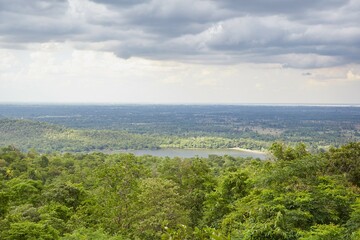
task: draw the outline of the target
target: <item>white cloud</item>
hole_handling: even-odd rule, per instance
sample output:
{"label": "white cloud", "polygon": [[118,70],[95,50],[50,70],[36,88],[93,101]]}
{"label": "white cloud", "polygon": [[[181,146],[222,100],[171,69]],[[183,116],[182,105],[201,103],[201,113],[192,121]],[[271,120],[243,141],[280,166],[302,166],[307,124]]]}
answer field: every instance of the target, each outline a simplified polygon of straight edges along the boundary
{"label": "white cloud", "polygon": [[352,72],[354,71],[350,70],[349,70],[346,75],[347,79],[352,81],[356,81],[360,80],[360,74],[356,74]]}
{"label": "white cloud", "polygon": [[232,103],[237,102],[264,102],[264,94],[259,94],[257,87],[249,80],[257,76],[257,81],[270,95],[273,91],[269,87],[268,81],[273,81],[273,85],[284,84],[288,75],[299,79],[299,75],[289,70],[281,70],[280,66],[262,65],[209,65],[182,63],[176,62],[147,60],[139,58],[133,58],[126,60],[117,58],[113,53],[88,50],[75,50],[65,44],[50,43],[42,45],[42,51],[33,51],[24,50],[21,52],[29,57],[19,58],[21,71],[15,71],[5,70],[4,75],[0,75],[0,102],[21,102],[25,101],[40,102],[158,102],[166,103],[193,102],[205,103],[210,102]]}
{"label": "white cloud", "polygon": [[282,62],[284,67],[295,68],[301,68],[305,69],[314,68],[322,68],[331,66],[335,66],[341,64],[341,60],[335,57],[329,56],[325,56],[309,53],[311,54],[288,54],[276,56],[275,55],[274,60],[280,62],[281,64]]}
{"label": "white cloud", "polygon": [[12,68],[16,65],[17,65],[18,62],[14,54],[13,54],[9,51],[5,51],[0,49],[0,70],[4,71]]}
{"label": "white cloud", "polygon": [[311,75],[306,75],[308,84],[313,86],[324,87],[328,87],[336,89],[340,86],[346,86],[354,90],[360,91],[360,85],[354,88],[353,85],[354,84],[360,83],[360,74],[357,74],[357,72],[360,72],[360,65],[345,65],[345,66],[329,68],[313,69]]}

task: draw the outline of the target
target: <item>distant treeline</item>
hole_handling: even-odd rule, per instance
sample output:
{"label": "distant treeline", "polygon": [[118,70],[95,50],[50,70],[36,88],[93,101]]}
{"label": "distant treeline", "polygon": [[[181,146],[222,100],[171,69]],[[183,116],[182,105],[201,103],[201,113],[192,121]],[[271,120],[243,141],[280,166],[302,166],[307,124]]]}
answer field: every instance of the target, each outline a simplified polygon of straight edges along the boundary
{"label": "distant treeline", "polygon": [[177,136],[170,136],[155,134],[148,134],[130,133],[123,130],[105,130],[83,129],[72,129],[52,124],[37,122],[30,120],[20,120],[0,119],[0,145],[13,145],[24,151],[32,149],[42,152],[50,152],[54,151],[67,152],[82,152],[106,150],[133,149],[154,149],[170,147],[179,148],[226,148],[239,147],[251,149],[262,149],[267,148],[268,143],[264,141],[258,141],[250,139],[234,139],[219,137],[190,137],[186,138]]}
{"label": "distant treeline", "polygon": [[[155,148],[161,145],[181,147],[200,147],[213,148],[238,146],[253,149],[267,148],[274,141],[282,141],[288,143],[294,143],[303,142],[313,149],[326,148],[330,146],[339,146],[352,141],[360,141],[360,107],[273,106],[260,106],[198,105],[111,105],[107,106],[45,105],[0,105],[0,117],[14,119],[27,119],[65,126],[69,129],[84,130],[87,131],[73,131],[73,137],[58,136],[65,142],[72,138],[77,138],[77,142],[89,141],[89,148],[98,149],[111,147],[132,148]],[[55,148],[58,149],[71,149],[76,142]],[[129,139],[128,142],[123,142],[125,137]],[[113,136],[106,131],[114,132]],[[114,143],[111,138],[119,142]],[[211,141],[205,140],[210,137]],[[98,139],[93,142],[94,138]]]}
{"label": "distant treeline", "polygon": [[[29,239],[64,239],[68,240],[87,239],[146,239],[150,240],[163,239],[214,239],[218,240],[227,239],[290,239],[313,240],[317,239],[356,240],[360,238],[360,143],[353,143],[316,154],[310,154],[303,143],[290,147],[280,143],[273,143],[270,148],[274,159],[265,161],[250,159],[214,156],[207,158],[194,158],[186,159],[145,156],[137,157],[131,154],[75,153],[54,153],[40,154],[33,150],[25,153],[11,146],[0,148],[0,239],[8,240]],[[61,133],[70,131],[59,127]]]}
{"label": "distant treeline", "polygon": [[[255,150],[265,150],[271,145],[272,141],[266,139],[247,137],[249,138],[241,138],[214,136],[204,136],[195,134],[188,136],[167,135],[151,133],[135,133],[122,130],[75,129],[47,123],[30,120],[0,119],[0,145],[13,145],[23,151],[34,149],[40,152],[51,152],[55,151],[64,152],[84,152],[110,150],[135,149],[184,148],[198,148],[213,149],[232,148],[236,147]],[[324,140],[318,141],[314,140],[304,141],[309,149],[313,152],[326,149],[330,146],[331,142],[327,136],[323,134]],[[293,141],[288,141],[287,144],[294,145],[300,142],[301,137],[294,137]],[[334,142],[342,142],[338,138]],[[339,143],[333,145],[338,147]]]}

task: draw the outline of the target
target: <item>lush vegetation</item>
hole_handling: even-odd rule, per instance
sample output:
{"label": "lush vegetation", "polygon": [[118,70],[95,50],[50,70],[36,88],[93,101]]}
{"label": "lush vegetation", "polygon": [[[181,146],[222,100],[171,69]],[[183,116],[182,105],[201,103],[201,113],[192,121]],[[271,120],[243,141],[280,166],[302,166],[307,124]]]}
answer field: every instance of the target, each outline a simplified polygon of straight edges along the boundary
{"label": "lush vegetation", "polygon": [[268,146],[267,142],[248,139],[233,139],[218,137],[189,137],[187,138],[175,136],[169,136],[154,134],[148,134],[130,133],[123,130],[107,130],[85,129],[72,129],[51,124],[29,120],[20,120],[0,119],[0,145],[13,145],[21,150],[26,151],[30,149],[35,149],[41,152],[50,152],[54,151],[69,152],[107,151],[125,149],[153,149],[170,147],[175,148],[226,148],[239,147],[251,149],[262,149]]}
{"label": "lush vegetation", "polygon": [[[0,105],[0,146],[10,145],[0,149],[0,239],[201,239],[298,239],[305,240],[330,239],[351,240],[360,239],[360,108],[340,107],[203,106],[30,106]],[[166,147],[187,148],[223,148],[238,147],[252,149],[269,149],[272,153],[272,159],[266,160],[211,155],[207,158],[164,158],[149,156],[136,156],[129,154],[108,154],[95,152],[124,149],[154,149]]]}
{"label": "lush vegetation", "polygon": [[266,149],[275,141],[282,141],[292,145],[303,141],[313,151],[327,149],[331,146],[339,146],[354,141],[360,141],[360,107],[302,107],[268,106],[219,106],[215,105],[203,106],[132,105],[95,106],[57,105],[0,105],[0,145],[13,145],[22,150],[28,150],[32,148],[42,152],[60,151],[65,152],[81,152],[128,149],[153,149],[170,147],[181,148],[226,148],[237,147],[258,150]]}
{"label": "lush vegetation", "polygon": [[[218,105],[193,106],[173,105],[111,105],[107,106],[67,105],[0,105],[0,119],[28,119],[36,122],[40,121],[57,125],[55,130],[49,130],[50,125],[44,126],[48,132],[44,137],[34,135],[38,131],[24,128],[20,133],[20,126],[13,126],[11,131],[18,131],[18,136],[25,135],[31,139],[26,144],[21,137],[13,137],[10,143],[9,131],[1,127],[4,123],[0,123],[0,144],[16,144],[20,149],[26,146],[49,150],[79,151],[109,149],[129,148],[133,149],[167,147],[194,148],[194,147],[209,148],[239,147],[253,149],[267,148],[272,142],[280,140],[289,144],[304,142],[313,150],[326,149],[330,146],[338,146],[354,141],[360,141],[360,107],[337,107],[283,106],[240,106]],[[4,137],[3,133],[7,131],[8,136]],[[29,128],[35,127],[28,123]],[[51,140],[51,144],[45,144]],[[18,122],[16,124],[27,124]]]}
{"label": "lush vegetation", "polygon": [[182,159],[178,158],[160,158],[149,156],[136,157],[130,154],[76,153],[54,153],[40,154],[34,151],[23,153],[12,146],[0,149],[0,239],[174,239],[299,239],[303,240],[328,239],[349,239],[354,240],[360,238],[360,143],[352,143],[317,154],[310,154],[302,143],[292,148],[276,142],[270,148],[274,156],[272,160],[263,161],[250,159],[214,156],[203,158]]}
{"label": "lush vegetation", "polygon": [[154,136],[150,136],[128,133],[124,131],[96,130],[88,130],[70,129],[56,125],[27,120],[18,120],[0,119],[0,144],[5,145],[13,145],[23,150],[35,149],[39,151],[87,151],[109,149],[132,149],[159,148],[161,139]]}

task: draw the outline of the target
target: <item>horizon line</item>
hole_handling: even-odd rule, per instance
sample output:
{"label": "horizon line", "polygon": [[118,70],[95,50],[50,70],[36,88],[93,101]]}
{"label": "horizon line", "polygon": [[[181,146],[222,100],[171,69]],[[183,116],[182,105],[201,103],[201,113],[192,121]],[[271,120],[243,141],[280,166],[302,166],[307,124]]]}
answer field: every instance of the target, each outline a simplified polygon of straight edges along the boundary
{"label": "horizon line", "polygon": [[234,106],[309,106],[346,107],[360,107],[360,103],[223,103],[215,102],[203,103],[199,102],[187,103],[181,102],[175,103],[143,102],[134,103],[128,102],[0,102],[0,105],[38,105],[47,106],[52,105],[75,106],[114,106],[119,105],[117,106],[124,105],[152,105],[175,106],[209,106],[213,105]]}

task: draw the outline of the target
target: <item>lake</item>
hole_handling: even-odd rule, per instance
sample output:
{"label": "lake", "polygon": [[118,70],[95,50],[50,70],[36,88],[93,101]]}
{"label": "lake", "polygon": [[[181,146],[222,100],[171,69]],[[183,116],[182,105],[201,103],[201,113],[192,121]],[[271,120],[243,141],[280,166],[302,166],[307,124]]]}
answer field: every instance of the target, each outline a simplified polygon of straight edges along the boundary
{"label": "lake", "polygon": [[116,151],[112,151],[113,153],[118,152],[125,152],[132,153],[137,156],[150,155],[160,157],[173,157],[190,158],[198,156],[199,157],[203,157],[207,158],[210,155],[215,155],[222,156],[227,155],[235,157],[247,157],[258,158],[263,160],[267,157],[266,153],[246,151],[237,150],[233,149],[181,149],[166,148],[153,150],[148,149],[142,150],[130,150]]}

